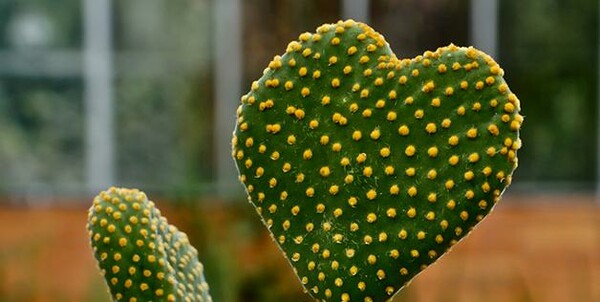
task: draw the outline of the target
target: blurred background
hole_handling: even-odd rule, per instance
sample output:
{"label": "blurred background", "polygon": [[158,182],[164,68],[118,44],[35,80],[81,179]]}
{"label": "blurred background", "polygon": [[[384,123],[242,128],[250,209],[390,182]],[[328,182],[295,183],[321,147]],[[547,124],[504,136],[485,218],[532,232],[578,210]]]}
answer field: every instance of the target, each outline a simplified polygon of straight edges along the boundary
{"label": "blurred background", "polygon": [[412,283],[395,301],[600,301],[600,159],[600,107],[600,6],[598,0],[340,0],[336,1],[248,0],[128,0],[0,0],[0,301],[109,301],[103,281],[95,267],[85,229],[86,211],[97,191],[113,185],[138,187],[148,192],[169,219],[188,234],[200,253],[215,301],[308,301],[300,285],[245,198],[230,156],[230,139],[238,100],[275,54],[283,53],[288,42],[321,24],[347,18],[368,22],[388,40],[398,57],[411,57],[447,44],[473,45],[491,54],[504,68],[506,81],[521,100],[526,119],[522,132],[523,146],[514,183],[493,215],[469,238]]}

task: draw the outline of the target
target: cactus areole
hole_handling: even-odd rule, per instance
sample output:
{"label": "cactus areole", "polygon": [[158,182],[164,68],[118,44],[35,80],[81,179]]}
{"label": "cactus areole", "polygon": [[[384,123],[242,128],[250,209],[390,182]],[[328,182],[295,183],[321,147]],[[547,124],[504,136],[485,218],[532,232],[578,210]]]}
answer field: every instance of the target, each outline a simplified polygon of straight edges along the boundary
{"label": "cactus areole", "polygon": [[367,25],[349,20],[320,26],[315,33],[304,33],[288,45],[284,54],[273,58],[261,77],[241,99],[233,139],[233,156],[251,202],[295,271],[304,288],[313,298],[323,301],[388,301],[413,278],[447,252],[489,214],[507,186],[517,165],[517,151],[520,147],[519,130],[523,120],[518,99],[509,89],[503,78],[503,71],[491,57],[476,49],[449,45],[410,59],[398,59],[382,36]]}

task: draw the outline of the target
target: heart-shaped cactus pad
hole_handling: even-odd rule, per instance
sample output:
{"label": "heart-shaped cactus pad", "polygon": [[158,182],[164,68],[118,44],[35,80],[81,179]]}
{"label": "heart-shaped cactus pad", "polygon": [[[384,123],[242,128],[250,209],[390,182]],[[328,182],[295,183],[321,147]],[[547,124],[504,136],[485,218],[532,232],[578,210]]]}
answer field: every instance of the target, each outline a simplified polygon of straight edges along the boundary
{"label": "heart-shaped cactus pad", "polygon": [[198,260],[196,249],[190,244],[186,235],[174,226],[170,225],[144,193],[136,189],[116,188],[112,187],[96,196],[88,213],[88,222],[87,227],[96,259],[112,295],[114,301],[140,302],[145,301],[183,301],[206,302],[212,301],[203,272],[203,266]]}
{"label": "heart-shaped cactus pad", "polygon": [[416,275],[434,262],[476,226],[492,209],[511,180],[511,176],[517,165],[516,153],[521,144],[518,134],[523,120],[518,99],[509,89],[503,78],[503,71],[491,57],[471,47],[465,48],[452,45],[409,59],[397,59],[382,36],[367,25],[350,20],[320,26],[315,33],[304,33],[288,45],[285,54],[273,58],[259,80],[253,83],[250,92],[241,98],[233,140],[233,155],[251,202],[297,274],[306,291],[316,299],[326,301],[383,301],[391,298]]}

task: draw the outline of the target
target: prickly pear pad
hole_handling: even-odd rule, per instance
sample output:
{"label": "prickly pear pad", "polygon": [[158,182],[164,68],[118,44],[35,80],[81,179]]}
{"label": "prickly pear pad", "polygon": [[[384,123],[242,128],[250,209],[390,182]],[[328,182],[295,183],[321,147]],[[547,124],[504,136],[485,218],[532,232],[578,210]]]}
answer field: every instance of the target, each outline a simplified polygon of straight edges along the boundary
{"label": "prickly pear pad", "polygon": [[186,235],[168,222],[144,193],[136,189],[115,188],[113,187],[95,197],[93,204],[88,213],[88,228],[91,244],[100,269],[104,276],[114,301],[183,301],[206,302],[212,301],[203,272],[203,266],[198,260],[196,249],[190,244]]}
{"label": "prickly pear pad", "polygon": [[478,50],[450,45],[411,59],[397,59],[382,36],[366,25],[349,20],[320,26],[315,33],[304,33],[288,45],[285,54],[274,57],[259,80],[253,83],[250,92],[241,98],[233,140],[233,155],[251,202],[297,274],[305,289],[316,299],[330,301],[383,301],[391,298],[416,275],[434,262],[476,226],[492,209],[511,180],[511,176],[517,165],[516,153],[521,144],[518,133],[523,120],[518,99],[509,89],[503,78],[503,71],[492,58]]}

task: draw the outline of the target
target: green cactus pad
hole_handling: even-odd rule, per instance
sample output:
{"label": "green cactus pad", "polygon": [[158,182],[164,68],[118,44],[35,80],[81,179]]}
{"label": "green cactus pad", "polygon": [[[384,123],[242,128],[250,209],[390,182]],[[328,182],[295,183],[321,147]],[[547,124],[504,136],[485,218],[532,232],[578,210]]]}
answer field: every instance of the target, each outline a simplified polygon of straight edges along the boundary
{"label": "green cactus pad", "polygon": [[304,33],[288,45],[286,53],[271,60],[260,79],[252,84],[251,91],[242,97],[233,139],[233,155],[251,202],[297,274],[306,291],[316,299],[326,301],[382,301],[390,299],[414,277],[448,251],[489,213],[511,181],[511,176],[517,165],[516,153],[521,144],[518,134],[523,120],[518,99],[510,91],[503,78],[503,71],[492,58],[478,50],[450,45],[411,59],[397,59],[382,36],[366,25],[349,20],[320,26],[315,33]]}
{"label": "green cactus pad", "polygon": [[149,301],[192,301],[201,302],[212,301],[203,274],[203,265],[198,261],[196,249],[191,246],[185,233],[178,231],[176,227],[169,224],[152,202],[148,200],[145,194],[136,189],[113,188],[113,187],[95,197],[88,214],[88,229],[93,250],[101,271],[104,276],[114,301],[140,302]]}

